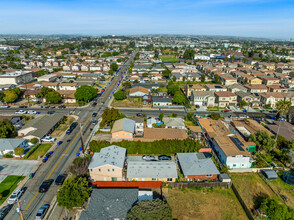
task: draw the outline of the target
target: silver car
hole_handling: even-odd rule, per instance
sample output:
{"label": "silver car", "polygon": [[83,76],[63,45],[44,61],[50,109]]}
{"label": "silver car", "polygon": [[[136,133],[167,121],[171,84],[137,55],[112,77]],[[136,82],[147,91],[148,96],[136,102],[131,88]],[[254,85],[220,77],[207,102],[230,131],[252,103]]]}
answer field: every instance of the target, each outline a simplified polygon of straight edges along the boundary
{"label": "silver car", "polygon": [[23,188],[19,188],[15,190],[14,191],[10,197],[8,201],[8,204],[12,204],[16,203],[17,200],[23,195],[24,191],[24,190]]}

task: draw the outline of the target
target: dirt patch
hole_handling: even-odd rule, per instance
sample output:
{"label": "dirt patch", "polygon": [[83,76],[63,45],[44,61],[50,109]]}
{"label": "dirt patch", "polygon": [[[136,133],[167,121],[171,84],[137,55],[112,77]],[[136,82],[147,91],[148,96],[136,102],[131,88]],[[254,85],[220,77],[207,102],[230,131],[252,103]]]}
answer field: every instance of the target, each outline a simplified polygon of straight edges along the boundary
{"label": "dirt patch", "polygon": [[72,117],[66,117],[65,122],[60,124],[53,132],[51,135],[53,137],[60,137],[68,128],[72,122],[74,122],[75,119]]}
{"label": "dirt patch", "polygon": [[224,187],[217,187],[215,188],[190,188],[178,189],[174,188],[165,190],[163,190],[163,194],[172,208],[173,214],[173,218],[180,220],[192,220],[205,219],[209,220],[214,219],[214,220],[229,219],[235,220],[239,219],[247,219],[246,215],[234,194],[232,189],[228,189]]}

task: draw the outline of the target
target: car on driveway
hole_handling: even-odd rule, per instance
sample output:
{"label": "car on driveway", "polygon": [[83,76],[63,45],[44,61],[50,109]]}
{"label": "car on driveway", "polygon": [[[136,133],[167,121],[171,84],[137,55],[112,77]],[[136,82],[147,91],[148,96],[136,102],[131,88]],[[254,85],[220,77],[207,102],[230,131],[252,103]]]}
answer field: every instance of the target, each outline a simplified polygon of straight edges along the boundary
{"label": "car on driveway", "polygon": [[37,114],[37,112],[33,110],[29,110],[28,109],[27,114]]}
{"label": "car on driveway", "polygon": [[40,220],[44,219],[45,216],[50,206],[49,204],[44,204],[46,205],[42,205],[38,211],[35,217],[35,220]]}
{"label": "car on driveway", "polygon": [[52,179],[47,180],[43,181],[43,182],[39,188],[39,191],[40,193],[47,192],[49,188],[53,182],[55,180]]}
{"label": "car on driveway", "polygon": [[158,159],[161,160],[171,160],[172,159],[171,156],[165,155],[162,155],[158,156]]}
{"label": "car on driveway", "polygon": [[57,139],[56,138],[48,136],[46,136],[42,138],[41,141],[44,142],[53,142]]}
{"label": "car on driveway", "polygon": [[14,113],[16,114],[27,114],[27,111],[23,110],[19,110]]}
{"label": "car on driveway", "polygon": [[13,193],[11,195],[8,201],[8,204],[12,204],[16,203],[17,200],[23,195],[24,191],[24,189],[22,188],[18,188],[16,189],[15,189]]}
{"label": "car on driveway", "polygon": [[155,157],[150,155],[144,155],[143,154],[142,159],[148,161],[155,160]]}
{"label": "car on driveway", "polygon": [[58,176],[55,181],[55,184],[58,185],[62,185],[66,178],[66,175],[65,174],[62,174],[58,175]]}

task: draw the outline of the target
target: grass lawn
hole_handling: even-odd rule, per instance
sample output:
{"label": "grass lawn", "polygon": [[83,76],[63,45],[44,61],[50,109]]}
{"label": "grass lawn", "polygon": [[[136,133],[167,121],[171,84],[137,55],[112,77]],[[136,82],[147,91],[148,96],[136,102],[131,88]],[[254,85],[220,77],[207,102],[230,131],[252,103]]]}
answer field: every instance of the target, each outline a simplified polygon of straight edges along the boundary
{"label": "grass lawn", "polygon": [[243,173],[239,174],[231,173],[230,175],[234,184],[243,200],[249,209],[252,210],[257,207],[264,197],[265,198],[269,197],[273,198],[277,198],[281,202],[281,198],[276,195],[271,189],[258,174],[254,173]]}
{"label": "grass lawn", "polygon": [[191,121],[184,121],[184,123],[186,127],[191,126],[195,126],[193,122]]}
{"label": "grass lawn", "polygon": [[173,55],[165,55],[163,56],[159,56],[160,59],[164,62],[175,62],[179,61],[179,58],[177,58]]}
{"label": "grass lawn", "polygon": [[39,146],[37,148],[27,159],[33,160],[37,160],[39,155],[41,158],[51,147],[54,144],[50,143],[45,143],[43,144],[39,144]]}
{"label": "grass lawn", "polygon": [[133,107],[135,108],[136,107],[143,107],[143,103],[141,99],[139,98],[131,98],[131,99],[117,100],[113,100],[112,104],[111,105],[111,106],[116,107],[131,107],[129,108]]}
{"label": "grass lawn", "polygon": [[285,182],[280,178],[276,179],[278,180],[274,180],[268,181],[266,180],[269,184],[276,192],[286,196],[288,197],[289,201],[286,203],[289,207],[294,208],[294,185],[289,184]]}
{"label": "grass lawn", "polygon": [[180,220],[188,220],[205,219],[209,220],[211,219],[218,220],[227,219],[236,220],[247,219],[246,215],[234,194],[231,188],[230,189],[219,187],[213,188],[187,188],[181,189],[171,188],[164,188],[163,191],[168,203],[172,208],[173,218]]}
{"label": "grass lawn", "polygon": [[17,186],[18,183],[26,177],[22,176],[7,176],[0,184],[0,193],[1,193],[3,197],[0,201],[0,205],[5,201],[8,196],[12,193]]}
{"label": "grass lawn", "polygon": [[59,125],[53,132],[51,135],[53,137],[60,137],[68,128],[72,122],[74,122],[75,119],[72,117],[66,117],[66,119],[64,123]]}

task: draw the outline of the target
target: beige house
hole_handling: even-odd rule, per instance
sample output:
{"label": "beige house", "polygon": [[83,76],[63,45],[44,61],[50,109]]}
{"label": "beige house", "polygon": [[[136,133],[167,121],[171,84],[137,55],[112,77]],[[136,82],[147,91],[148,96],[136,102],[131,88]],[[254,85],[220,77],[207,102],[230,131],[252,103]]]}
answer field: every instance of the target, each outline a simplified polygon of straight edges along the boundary
{"label": "beige house", "polygon": [[222,76],[224,77],[220,76],[221,80],[222,80],[222,84],[226,86],[233,85],[233,84],[237,84],[237,79],[231,76]]}
{"label": "beige house", "polygon": [[91,160],[91,161],[88,167],[89,172],[91,179],[92,182],[99,181],[123,181],[124,179],[123,175],[123,171],[125,164],[126,153],[126,149],[115,145],[111,145],[111,146],[100,149],[102,150],[98,153],[95,153]]}
{"label": "beige house", "polygon": [[186,93],[187,97],[190,97],[191,96],[191,92],[195,91],[199,92],[197,91],[207,91],[205,90],[207,89],[202,86],[198,84],[187,84],[186,89]]}
{"label": "beige house", "polygon": [[216,102],[216,104],[220,107],[232,106],[236,106],[237,102],[237,95],[231,92],[226,91],[224,92],[215,92]]}
{"label": "beige house", "polygon": [[263,77],[262,80],[263,84],[268,85],[266,86],[270,85],[279,84],[280,82],[281,81],[277,78],[273,77]]}
{"label": "beige house", "polygon": [[282,93],[268,92],[266,93],[262,93],[260,94],[261,98],[261,101],[263,105],[270,105],[270,107],[275,108],[277,102],[281,100],[284,100],[284,97]]}
{"label": "beige house", "polygon": [[114,122],[111,132],[112,134],[112,139],[133,139],[133,135],[135,131],[135,121],[127,118],[122,118],[124,119],[120,119]]}

